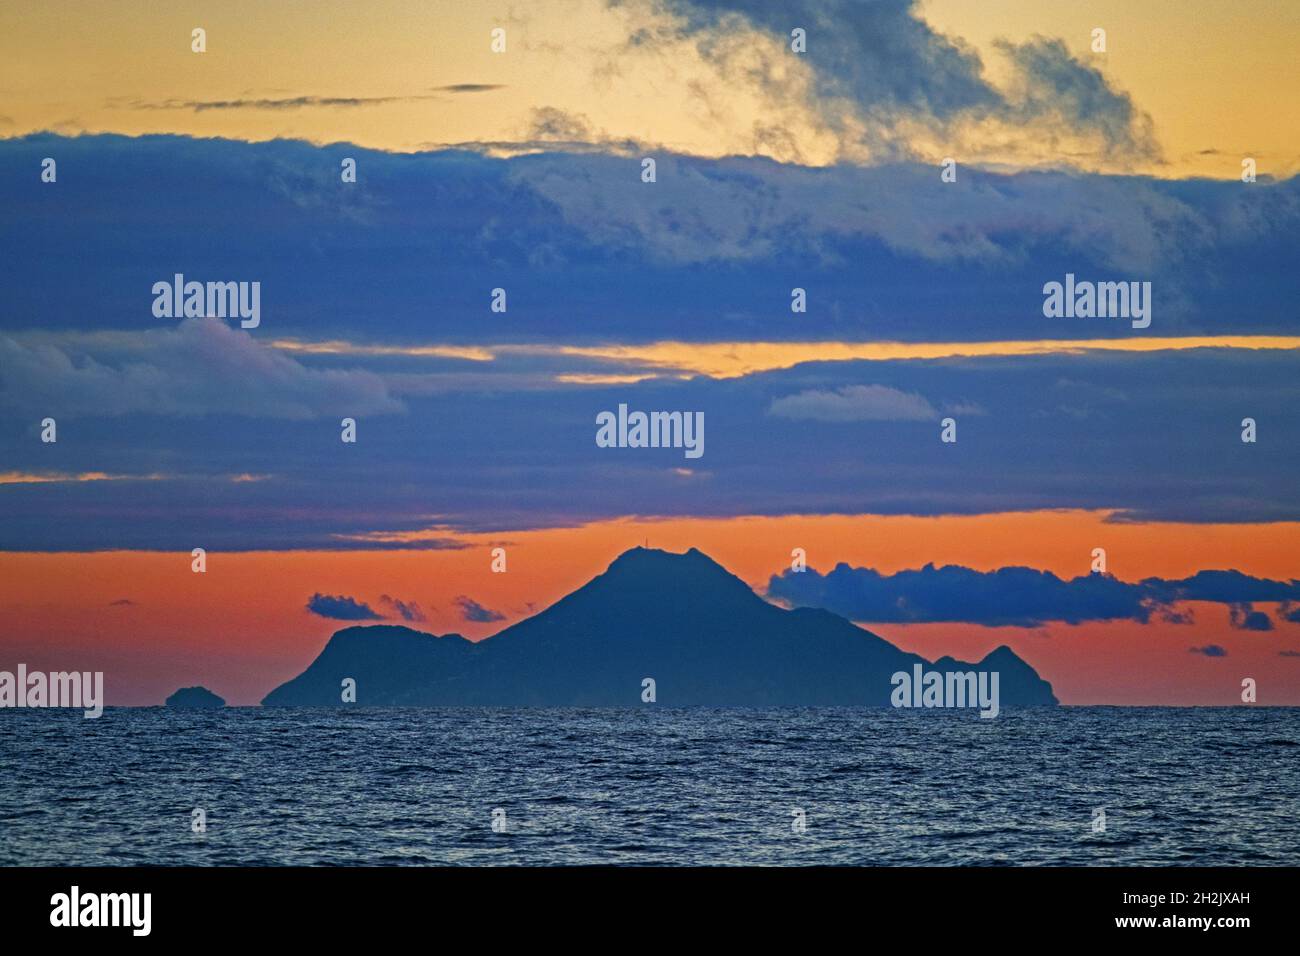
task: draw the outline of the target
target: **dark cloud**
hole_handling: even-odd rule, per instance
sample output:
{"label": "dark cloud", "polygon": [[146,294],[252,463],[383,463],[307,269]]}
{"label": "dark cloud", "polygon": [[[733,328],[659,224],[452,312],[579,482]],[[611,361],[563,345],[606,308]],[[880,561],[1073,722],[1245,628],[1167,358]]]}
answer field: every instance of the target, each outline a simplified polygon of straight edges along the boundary
{"label": "dark cloud", "polygon": [[1202,647],[1193,647],[1189,648],[1189,653],[1199,654],[1207,657],[1218,658],[1229,656],[1227,650],[1219,645],[1213,644],[1209,644]]}
{"label": "dark cloud", "polygon": [[136,606],[136,602],[130,599],[122,598],[110,602],[109,606],[114,607],[125,607]]}
{"label": "dark cloud", "polygon": [[350,597],[342,595],[333,596],[316,593],[307,601],[306,608],[312,613],[325,618],[350,621],[379,620],[383,617],[375,612],[368,604],[357,601]]}
{"label": "dark cloud", "polygon": [[[1238,184],[1054,173],[980,173],[978,188],[944,190],[928,164],[810,169],[751,159],[704,160],[659,152],[655,188],[639,188],[639,159],[620,155],[556,153],[499,159],[450,151],[397,156],[352,147],[147,137],[41,135],[0,141],[0,200],[33,221],[26,237],[0,265],[11,299],[0,326],[67,327],[94,313],[98,327],[138,329],[148,319],[148,286],[178,270],[198,279],[258,279],[263,283],[263,334],[357,335],[359,315],[375,315],[363,328],[374,337],[465,336],[483,325],[464,320],[482,301],[482,293],[508,279],[540,340],[590,327],[573,316],[602,314],[601,335],[705,337],[728,333],[820,338],[855,333],[880,338],[1116,335],[1115,323],[1042,322],[1042,284],[1069,271],[1094,278],[1151,278],[1159,296],[1151,332],[1225,330],[1220,316],[1244,299],[1257,306],[1232,331],[1269,331],[1287,327],[1276,317],[1300,286],[1285,253],[1300,232],[1300,182],[1242,190]],[[69,181],[75,200],[42,213],[35,187],[21,188],[21,171],[52,152],[79,169],[113,168],[112,178]],[[796,324],[770,321],[777,273],[793,267],[811,284],[809,312]],[[539,110],[534,131],[560,137],[589,134],[585,118]],[[84,268],[82,282],[59,283],[55,267],[60,254],[75,255]],[[337,167],[344,156],[356,157],[364,175],[354,188],[341,188]],[[566,296],[543,295],[542,273],[560,277]],[[704,305],[719,302],[734,316],[721,326]],[[432,259],[455,281],[445,281],[417,268]],[[73,211],[92,202],[102,218],[76,221]],[[133,245],[129,262],[113,258],[124,235]],[[889,275],[890,283],[863,283],[863,275]],[[626,289],[614,308],[611,288]],[[207,224],[201,237],[189,219]],[[663,315],[681,317],[666,330]]]}
{"label": "dark cloud", "polygon": [[[0,141],[0,267],[0,458],[6,471],[178,476],[173,480],[1,484],[0,550],[213,549],[459,548],[458,533],[572,525],[637,512],[656,516],[857,513],[939,515],[1068,508],[1104,511],[1116,521],[1247,522],[1300,519],[1300,416],[1294,351],[1227,349],[902,361],[834,361],[834,342],[1129,338],[1124,322],[1043,319],[1041,285],[1070,271],[1093,278],[1149,275],[1156,291],[1152,335],[1296,335],[1293,303],[1300,300],[1300,179],[1274,185],[989,171],[953,192],[926,166],[807,169],[767,161],[660,156],[658,183],[641,188],[638,162],[620,156],[553,154],[501,160],[461,151],[394,156],[345,145],[44,134]],[[826,341],[826,352],[799,366],[724,380],[685,377],[626,358],[529,351],[538,346],[630,345],[665,339],[685,342]],[[595,448],[593,415],[631,400],[639,407],[705,411],[709,482],[668,480],[680,453]],[[178,270],[195,279],[262,282],[262,326],[155,320],[150,286]],[[880,412],[872,397],[913,395],[958,419],[958,444],[941,445],[936,420]],[[1288,594],[1236,593],[1233,572],[1208,573],[1197,583],[1221,603],[1281,602]],[[390,346],[445,344],[496,349],[486,361],[381,351]],[[49,154],[76,171],[53,190],[29,174]],[[637,385],[558,382],[567,373],[652,374]],[[793,395],[820,402],[820,414],[792,420],[768,411]],[[352,343],[382,352],[294,352],[277,342]],[[487,295],[497,285],[509,288],[509,321],[491,321]],[[1243,446],[1238,422],[1247,414],[1260,419],[1260,442]],[[58,446],[39,442],[39,421],[48,414],[59,420]],[[790,319],[790,288],[807,287],[809,312]],[[339,419],[358,418],[359,444],[339,442]],[[360,181],[339,183],[339,160],[356,156]],[[243,484],[210,477],[243,473],[273,477]]]}
{"label": "dark cloud", "polygon": [[[894,122],[925,123],[941,130],[959,121],[995,120],[1048,137],[1097,139],[1098,155],[1155,158],[1159,153],[1148,116],[1137,109],[1128,95],[1113,88],[1097,68],[1074,57],[1061,40],[1036,36],[1021,45],[1004,41],[997,45],[1013,72],[1009,88],[997,88],[987,79],[985,65],[978,53],[960,41],[935,31],[924,19],[915,0],[670,0],[669,7],[686,18],[688,32],[698,35],[700,48],[707,56],[728,27],[727,17],[739,15],[780,37],[787,46],[793,26],[807,30],[808,51],[802,58],[816,73],[818,88],[814,109],[843,97],[853,101],[870,121],[873,150],[894,149],[899,157],[908,153],[905,135],[891,141],[888,133],[879,132]],[[759,73],[746,61],[747,77],[776,87],[779,70]]]}
{"label": "dark cloud", "polygon": [[1181,599],[1243,605],[1243,610],[1249,612],[1249,602],[1287,602],[1300,594],[1296,581],[1273,581],[1253,577],[1236,570],[1203,570],[1188,578],[1174,582],[1164,582],[1172,589],[1176,590]]}
{"label": "dark cloud", "polygon": [[460,595],[454,601],[460,608],[463,619],[470,622],[483,623],[501,621],[505,619],[505,615],[497,611],[484,607],[466,595]]}
{"label": "dark cloud", "polygon": [[[0,485],[5,518],[0,524],[0,549],[157,548],[187,551],[198,540],[215,549],[458,547],[458,533],[572,524],[624,515],[631,500],[642,514],[708,516],[862,513],[940,515],[1059,508],[1118,509],[1118,520],[1218,522],[1296,520],[1295,472],[1300,466],[1300,420],[1270,416],[1266,443],[1246,447],[1225,407],[1286,408],[1300,399],[1293,355],[1208,352],[1158,356],[1082,356],[937,363],[824,363],[738,380],[670,381],[629,386],[511,386],[511,362],[501,359],[503,378],[406,399],[408,414],[360,417],[358,446],[342,445],[336,419],[296,420],[223,414],[216,400],[211,414],[182,419],[149,414],[60,420],[60,471],[233,473],[236,469],[275,476],[259,483],[193,479]],[[940,444],[938,421],[793,421],[766,413],[774,398],[807,390],[832,391],[858,381],[928,396],[939,408],[965,395],[989,411],[983,416],[958,415],[958,444]],[[631,399],[641,408],[704,410],[708,483],[664,479],[685,460],[678,451],[618,452],[594,447],[594,414]],[[50,467],[50,449],[38,441],[39,413],[0,415],[0,441],[8,467],[24,471]],[[1184,586],[1208,601],[1279,603],[1295,593],[1282,581],[1266,589],[1234,572],[1203,573]],[[1064,403],[1089,409],[1084,419],[1066,418],[1055,409]],[[1141,395],[1139,403],[1107,392]]]}
{"label": "dark cloud", "polygon": [[[855,568],[842,563],[824,576],[811,567],[803,572],[786,571],[769,579],[769,595],[792,605],[822,607],[855,620],[876,623],[966,622],[990,626],[1036,627],[1051,621],[1078,624],[1088,621],[1129,620],[1147,623],[1154,617],[1167,623],[1188,623],[1190,618],[1174,610],[1174,603],[1193,601],[1223,601],[1223,581],[1231,579],[1233,594],[1250,593],[1258,600],[1281,600],[1278,594],[1300,597],[1300,581],[1282,582],[1253,578],[1234,572],[1204,572],[1182,580],[1147,579],[1133,584],[1106,575],[1094,574],[1063,580],[1050,572],[1021,567],[1006,567],[986,572],[958,566],[926,567],[884,575],[870,568]],[[1270,630],[1271,622],[1263,612],[1251,612],[1249,604],[1229,604],[1234,628],[1256,630]]]}
{"label": "dark cloud", "polygon": [[1265,612],[1253,610],[1250,603],[1231,604],[1230,611],[1230,625],[1235,629],[1253,631],[1272,631],[1274,626],[1272,621]]}
{"label": "dark cloud", "polygon": [[432,88],[437,92],[447,92],[456,94],[486,92],[493,91],[506,88],[505,85],[499,84],[463,83],[436,87]]}
{"label": "dark cloud", "polygon": [[917,15],[912,0],[881,0],[865,3],[849,0],[673,0],[668,6],[686,16],[692,30],[715,30],[725,14],[740,14],[756,25],[778,34],[787,45],[792,27],[802,27],[808,32],[808,61],[816,71],[823,96],[847,96],[866,106],[883,107],[946,118],[968,110],[992,110],[1000,107],[1000,96],[983,78],[979,55],[936,31]]}

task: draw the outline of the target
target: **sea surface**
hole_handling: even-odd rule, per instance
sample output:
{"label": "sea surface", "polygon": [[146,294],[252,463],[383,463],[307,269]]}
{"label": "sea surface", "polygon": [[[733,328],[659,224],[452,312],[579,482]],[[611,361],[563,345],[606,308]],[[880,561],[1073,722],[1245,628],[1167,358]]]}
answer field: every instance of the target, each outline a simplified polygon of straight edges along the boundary
{"label": "sea surface", "polygon": [[[716,710],[649,708],[631,710],[229,709],[211,712],[112,708],[96,721],[71,711],[0,710],[0,865],[564,864],[939,865],[1261,865],[1300,864],[1300,708],[1077,708],[1005,710],[993,720],[972,713],[845,709]],[[192,832],[193,809],[206,811],[206,833]],[[1106,830],[1094,833],[1094,810],[1104,807]]]}

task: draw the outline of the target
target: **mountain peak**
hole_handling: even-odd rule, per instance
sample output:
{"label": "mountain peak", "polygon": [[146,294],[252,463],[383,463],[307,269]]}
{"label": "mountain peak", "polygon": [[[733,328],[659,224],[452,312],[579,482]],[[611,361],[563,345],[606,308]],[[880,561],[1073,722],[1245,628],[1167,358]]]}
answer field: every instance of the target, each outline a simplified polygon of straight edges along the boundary
{"label": "mountain peak", "polygon": [[656,567],[685,569],[710,567],[729,574],[721,565],[698,549],[693,547],[684,552],[672,552],[667,550],[637,545],[619,554],[610,564],[609,570],[619,567],[629,567],[638,569]]}
{"label": "mountain peak", "polygon": [[729,597],[733,599],[762,601],[749,585],[696,547],[680,553],[637,545],[617,556],[604,572],[575,593],[592,592],[598,593],[617,592],[621,597],[650,596],[683,598],[689,594],[713,600]]}

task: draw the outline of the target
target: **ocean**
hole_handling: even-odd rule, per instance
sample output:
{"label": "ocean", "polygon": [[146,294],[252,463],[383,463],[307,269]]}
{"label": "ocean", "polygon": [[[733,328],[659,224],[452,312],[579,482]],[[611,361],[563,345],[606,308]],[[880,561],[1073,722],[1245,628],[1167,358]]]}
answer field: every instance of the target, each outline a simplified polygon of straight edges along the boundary
{"label": "ocean", "polygon": [[[0,865],[551,865],[555,864],[716,865],[1300,865],[1300,708],[1109,708],[1006,709],[994,720],[970,713],[873,709],[668,709],[651,705],[641,709],[229,709],[214,711],[109,708],[99,720],[85,720],[79,711],[0,710]],[[193,831],[201,809],[206,831]]]}

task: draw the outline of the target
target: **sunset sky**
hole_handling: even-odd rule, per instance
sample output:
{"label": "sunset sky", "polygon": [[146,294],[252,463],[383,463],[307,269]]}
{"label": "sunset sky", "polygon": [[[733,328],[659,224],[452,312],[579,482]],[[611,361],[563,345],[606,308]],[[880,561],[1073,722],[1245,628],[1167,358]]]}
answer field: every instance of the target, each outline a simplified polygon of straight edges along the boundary
{"label": "sunset sky", "polygon": [[[245,705],[303,669],[340,626],[384,622],[480,638],[549,605],[634,545],[705,551],[777,603],[825,605],[913,652],[974,658],[1007,643],[1049,680],[1064,703],[1232,705],[1251,676],[1262,703],[1300,705],[1300,73],[1300,8],[1295,3],[765,0],[151,4],[9,0],[0,11],[0,665],[104,671],[109,704],[156,704],[179,686],[200,684]],[[618,407],[705,412],[705,453],[596,447],[595,415]],[[1042,287],[1071,273],[1083,280],[1151,282],[1152,320],[1044,317]],[[261,322],[155,316],[153,283],[186,280],[261,282]],[[1088,578],[1095,548],[1105,548],[1111,581]],[[792,549],[806,549],[810,574],[789,575]],[[508,573],[491,573],[492,548],[506,548]],[[207,573],[190,572],[194,547],[208,549]],[[357,420],[357,443],[339,441],[342,418]],[[940,420],[952,417],[959,440],[940,442]],[[807,53],[790,50],[793,28],[807,30]],[[57,443],[41,441],[44,418],[57,420]],[[206,53],[191,52],[192,29],[206,30]],[[791,312],[793,288],[806,290],[807,312]],[[1241,441],[1243,418],[1257,421],[1257,442]]]}

